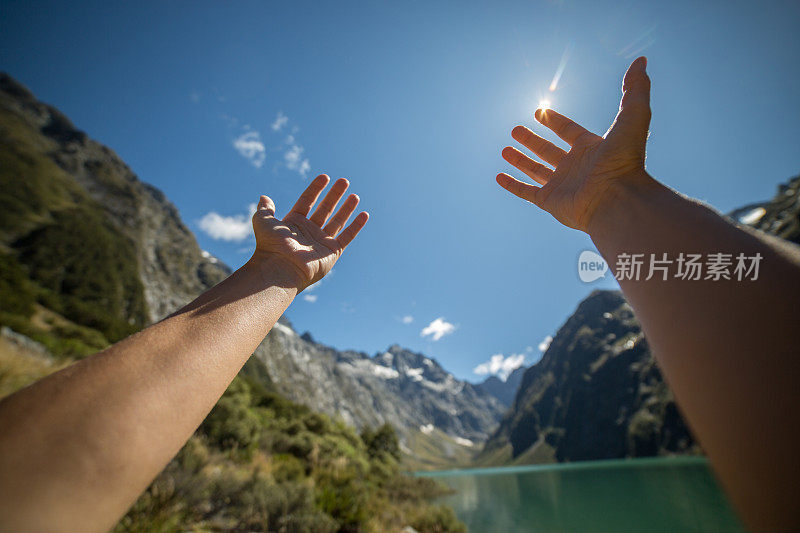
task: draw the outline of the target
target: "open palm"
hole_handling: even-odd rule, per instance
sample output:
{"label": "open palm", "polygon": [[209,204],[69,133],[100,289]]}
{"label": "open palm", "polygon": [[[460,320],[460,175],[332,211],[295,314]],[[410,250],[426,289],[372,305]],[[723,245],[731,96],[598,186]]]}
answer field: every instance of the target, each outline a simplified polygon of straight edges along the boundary
{"label": "open palm", "polygon": [[573,121],[552,110],[537,110],[535,118],[571,145],[567,152],[522,126],[514,127],[512,137],[554,168],[538,162],[513,147],[505,147],[502,154],[505,159],[538,183],[541,187],[520,181],[505,173],[497,175],[498,184],[512,193],[531,202],[550,213],[558,220],[569,227],[586,231],[592,216],[600,204],[610,200],[610,189],[618,180],[634,179],[644,171],[645,149],[651,113],[649,104],[650,82],[646,72],[646,58],[640,57],[631,64],[624,78],[622,99],[616,119],[604,137],[592,133]]}
{"label": "open palm", "polygon": [[337,180],[309,218],[308,214],[330,179],[326,174],[316,177],[301,195],[292,209],[282,220],[275,217],[275,205],[269,197],[262,195],[252,221],[257,243],[255,255],[266,255],[287,265],[298,277],[300,290],[322,279],[333,267],[347,246],[364,226],[369,218],[368,212],[361,212],[345,230],[341,230],[359,203],[359,196],[350,194],[337,212],[330,217],[349,185],[346,179]]}

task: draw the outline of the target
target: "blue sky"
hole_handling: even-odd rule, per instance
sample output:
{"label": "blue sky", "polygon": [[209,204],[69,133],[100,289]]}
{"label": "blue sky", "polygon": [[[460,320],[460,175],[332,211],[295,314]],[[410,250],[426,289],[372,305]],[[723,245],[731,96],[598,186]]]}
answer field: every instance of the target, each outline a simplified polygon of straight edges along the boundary
{"label": "blue sky", "polygon": [[[497,354],[531,362],[538,358],[540,341],[554,333],[591,289],[616,287],[612,279],[582,284],[576,273],[577,256],[593,246],[585,235],[559,226],[550,216],[510,196],[494,183],[496,172],[513,170],[499,157],[514,125],[524,124],[541,133],[531,116],[541,98],[601,134],[616,114],[622,74],[636,54],[648,55],[653,88],[653,119],[647,166],[657,178],[724,211],[773,196],[777,184],[800,171],[800,35],[797,31],[800,9],[796,2],[598,2],[565,0],[533,2],[318,2],[133,2],[4,2],[0,10],[0,67],[28,86],[41,99],[57,106],[93,137],[114,149],[142,179],[159,187],[174,202],[203,247],[235,268],[246,261],[254,243],[237,223],[260,194],[270,194],[283,214],[316,173],[349,178],[373,218],[328,279],[287,311],[297,328],[332,346],[376,352],[396,343],[431,355],[459,377],[478,380],[472,369]],[[567,49],[567,61],[555,92],[547,90]],[[420,334],[430,324],[443,336]]]}

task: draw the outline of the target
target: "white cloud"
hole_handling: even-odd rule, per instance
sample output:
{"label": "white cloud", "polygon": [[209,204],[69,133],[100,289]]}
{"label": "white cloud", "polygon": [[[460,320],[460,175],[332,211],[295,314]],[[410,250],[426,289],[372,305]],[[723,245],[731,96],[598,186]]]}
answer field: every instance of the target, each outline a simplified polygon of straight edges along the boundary
{"label": "white cloud", "polygon": [[414,319],[413,316],[409,315],[405,315],[407,316],[403,316],[401,320],[403,324],[410,324],[412,323]]}
{"label": "white cloud", "polygon": [[303,157],[304,148],[296,143],[293,135],[288,135],[286,141],[289,146],[284,155],[284,160],[288,169],[297,171],[304,179],[311,169],[309,159]]}
{"label": "white cloud", "polygon": [[441,317],[433,321],[421,331],[421,336],[424,337],[431,336],[433,341],[438,341],[444,336],[448,335],[454,332],[456,328],[454,324],[447,322]]}
{"label": "white cloud", "polygon": [[288,122],[288,117],[282,113],[284,112],[279,111],[275,119],[271,125],[271,129],[276,132],[281,130]]}
{"label": "white cloud", "polygon": [[303,299],[307,302],[311,303],[315,303],[318,299],[318,295],[312,294],[304,294]]}
{"label": "white cloud", "polygon": [[539,343],[538,348],[540,352],[545,352],[549,347],[553,339],[553,337],[548,335]]}
{"label": "white cloud", "polygon": [[250,130],[243,133],[233,141],[233,146],[239,154],[249,161],[254,167],[259,168],[263,165],[266,158],[266,151],[265,146],[261,139],[259,132],[254,130]]}
{"label": "white cloud", "polygon": [[245,215],[223,216],[213,211],[203,216],[198,223],[200,228],[213,239],[229,241],[241,241],[247,238],[252,234],[250,218]]}
{"label": "white cloud", "polygon": [[514,354],[504,357],[503,354],[496,354],[491,356],[489,360],[475,367],[473,371],[475,374],[482,375],[490,374],[497,375],[501,380],[505,381],[512,372],[518,368],[524,365],[525,359],[525,354]]}

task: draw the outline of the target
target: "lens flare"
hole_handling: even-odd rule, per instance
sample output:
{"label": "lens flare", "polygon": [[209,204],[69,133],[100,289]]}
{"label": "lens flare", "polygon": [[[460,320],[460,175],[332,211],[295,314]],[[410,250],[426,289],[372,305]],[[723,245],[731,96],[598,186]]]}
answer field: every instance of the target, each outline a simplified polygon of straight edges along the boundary
{"label": "lens flare", "polygon": [[550,109],[551,105],[551,101],[546,99],[544,99],[539,101],[538,107],[544,111]]}
{"label": "lens flare", "polygon": [[557,88],[561,77],[563,73],[572,51],[574,44],[571,42],[567,44],[560,61],[556,71],[552,80],[549,87],[549,92],[554,92]]}

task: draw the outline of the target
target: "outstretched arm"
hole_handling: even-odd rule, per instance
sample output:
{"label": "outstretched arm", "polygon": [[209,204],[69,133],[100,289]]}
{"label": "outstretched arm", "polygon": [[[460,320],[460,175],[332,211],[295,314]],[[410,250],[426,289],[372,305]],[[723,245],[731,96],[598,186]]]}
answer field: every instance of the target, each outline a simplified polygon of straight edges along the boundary
{"label": "outstretched arm", "polygon": [[[565,225],[587,232],[612,268],[622,254],[642,254],[646,262],[638,279],[619,279],[622,290],[636,312],[654,354],[689,423],[745,522],[756,530],[797,530],[800,526],[797,502],[800,461],[797,452],[797,429],[800,425],[800,365],[796,337],[800,322],[795,305],[800,301],[800,256],[796,247],[736,226],[708,207],[681,195],[654,180],[645,170],[645,147],[650,119],[649,95],[650,85],[644,57],[633,62],[625,77],[619,113],[611,129],[601,138],[554,111],[537,110],[536,119],[572,146],[567,152],[519,125],[512,132],[513,137],[543,160],[543,164],[508,146],[502,156],[540,185],[532,185],[502,173],[496,177],[500,186],[546,210]],[[731,254],[732,270],[740,253],[749,258],[761,254],[757,278],[721,280],[686,280],[657,273],[647,281],[650,258],[678,261],[682,254]]]}
{"label": "outstretched arm", "polygon": [[345,179],[337,181],[309,219],[307,215],[330,179],[324,175],[316,177],[284,220],[275,218],[275,206],[268,197],[262,196],[253,220],[257,243],[253,257],[239,270],[172,316],[1,401],[0,408],[0,531],[105,531],[112,527],[197,428],[238,372],[299,291],[325,276],[369,218],[361,212],[346,229],[342,229],[359,202],[357,195],[349,195],[336,214],[327,221],[349,185]]}

